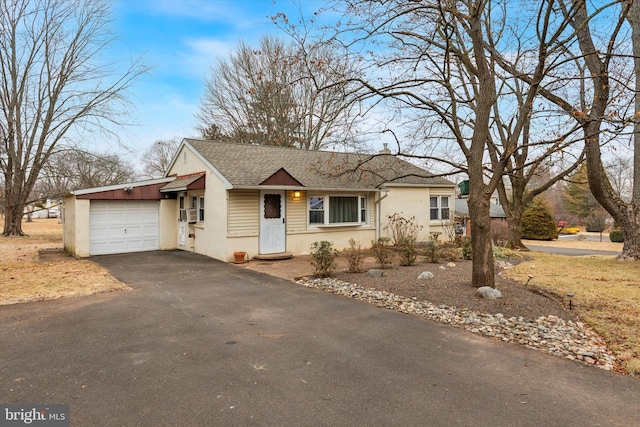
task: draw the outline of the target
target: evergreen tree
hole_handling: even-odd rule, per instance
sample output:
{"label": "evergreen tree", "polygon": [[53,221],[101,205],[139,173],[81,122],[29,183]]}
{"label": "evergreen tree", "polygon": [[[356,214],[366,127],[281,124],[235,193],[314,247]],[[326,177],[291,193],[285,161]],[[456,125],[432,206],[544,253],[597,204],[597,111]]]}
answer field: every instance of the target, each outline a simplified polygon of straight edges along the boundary
{"label": "evergreen tree", "polygon": [[572,175],[563,195],[563,199],[565,204],[565,209],[569,212],[573,213],[582,220],[583,224],[586,225],[586,231],[593,232],[602,232],[606,226],[607,213],[594,197],[589,187],[587,176],[587,169],[586,164],[583,164],[576,173]]}
{"label": "evergreen tree", "polygon": [[550,208],[544,199],[537,197],[533,201],[529,207],[525,210],[522,216],[522,234],[524,239],[539,240],[552,240],[558,238],[558,233],[554,217]]}

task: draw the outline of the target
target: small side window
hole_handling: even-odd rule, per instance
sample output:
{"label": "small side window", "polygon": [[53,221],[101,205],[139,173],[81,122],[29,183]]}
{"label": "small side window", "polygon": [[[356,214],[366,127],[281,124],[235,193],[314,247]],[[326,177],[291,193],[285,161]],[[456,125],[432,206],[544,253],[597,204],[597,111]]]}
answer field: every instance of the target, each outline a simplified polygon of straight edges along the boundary
{"label": "small side window", "polygon": [[199,200],[198,220],[198,222],[204,222],[205,207],[204,206],[204,197],[200,197]]}

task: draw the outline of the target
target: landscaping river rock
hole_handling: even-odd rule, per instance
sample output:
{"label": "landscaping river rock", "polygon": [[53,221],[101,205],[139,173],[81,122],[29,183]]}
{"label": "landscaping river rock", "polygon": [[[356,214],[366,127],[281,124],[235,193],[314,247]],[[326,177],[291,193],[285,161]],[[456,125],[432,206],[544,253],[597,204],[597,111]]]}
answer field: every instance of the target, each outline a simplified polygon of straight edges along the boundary
{"label": "landscaping river rock", "polygon": [[368,289],[333,278],[313,278],[305,277],[296,281],[298,284],[345,296],[370,303],[377,306],[406,313],[465,329],[488,337],[518,344],[564,358],[577,361],[607,370],[613,370],[616,365],[616,358],[608,349],[602,338],[581,322],[566,321],[551,315],[532,320],[521,317],[506,317],[499,313],[494,315],[479,313],[472,310],[443,305],[436,305],[429,302],[401,296],[390,292]]}

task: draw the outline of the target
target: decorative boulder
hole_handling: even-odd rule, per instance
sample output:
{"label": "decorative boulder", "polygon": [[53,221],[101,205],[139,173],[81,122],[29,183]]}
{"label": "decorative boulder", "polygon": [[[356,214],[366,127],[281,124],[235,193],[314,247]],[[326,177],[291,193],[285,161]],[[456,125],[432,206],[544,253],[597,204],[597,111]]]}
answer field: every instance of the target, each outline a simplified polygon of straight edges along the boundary
{"label": "decorative boulder", "polygon": [[502,298],[502,293],[497,289],[488,286],[484,286],[477,289],[477,291],[481,296],[483,298],[492,300]]}
{"label": "decorative boulder", "polygon": [[382,277],[384,273],[383,270],[379,269],[371,269],[366,273],[370,276],[375,277]]}
{"label": "decorative boulder", "polygon": [[428,271],[423,271],[418,277],[419,280],[431,279],[434,278],[434,274]]}
{"label": "decorative boulder", "polygon": [[452,268],[456,267],[456,264],[453,262],[448,262],[446,266],[450,268]]}

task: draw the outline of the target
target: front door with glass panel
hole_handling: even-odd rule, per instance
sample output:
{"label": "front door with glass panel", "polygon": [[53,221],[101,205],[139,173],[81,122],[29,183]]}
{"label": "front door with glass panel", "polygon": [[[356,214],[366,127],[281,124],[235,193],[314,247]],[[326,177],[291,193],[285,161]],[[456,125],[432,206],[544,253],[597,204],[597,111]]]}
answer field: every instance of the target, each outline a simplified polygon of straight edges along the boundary
{"label": "front door with glass panel", "polygon": [[263,191],[261,194],[260,213],[261,217],[260,226],[260,253],[264,254],[285,252],[286,248],[285,198],[285,191]]}

